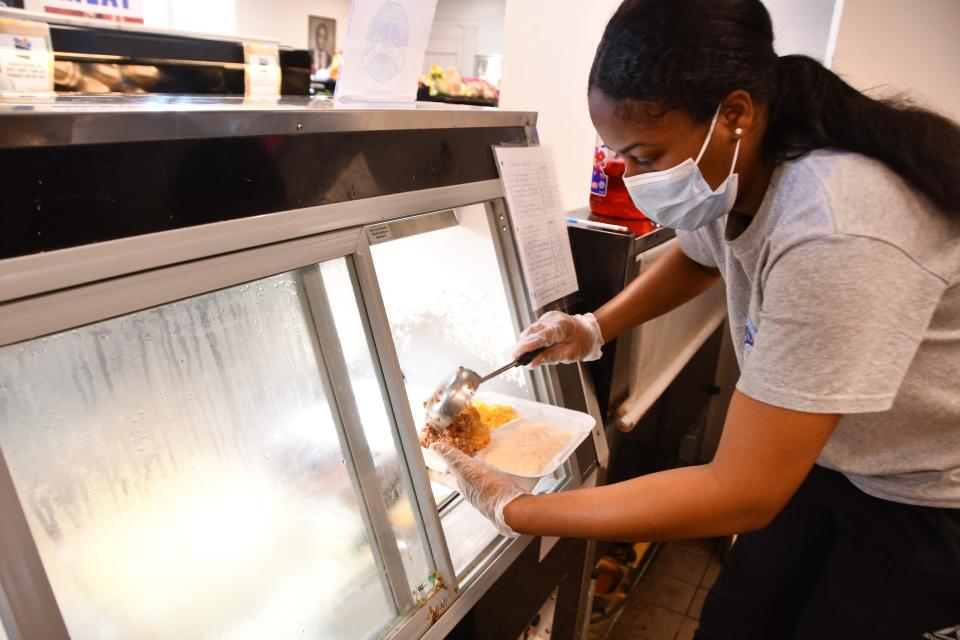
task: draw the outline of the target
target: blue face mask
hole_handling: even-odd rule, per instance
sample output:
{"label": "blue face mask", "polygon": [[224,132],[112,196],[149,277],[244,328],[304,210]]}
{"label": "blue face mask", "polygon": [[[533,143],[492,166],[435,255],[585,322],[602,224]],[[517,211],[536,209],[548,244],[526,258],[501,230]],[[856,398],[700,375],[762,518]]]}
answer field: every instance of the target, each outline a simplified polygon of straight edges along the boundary
{"label": "blue face mask", "polygon": [[685,230],[695,230],[731,212],[736,199],[739,175],[733,172],[738,158],[740,142],[738,137],[729,175],[715,190],[710,188],[698,166],[712,136],[720,111],[719,105],[696,160],[690,158],[667,170],[646,173],[624,178],[624,183],[635,205],[649,218],[662,226]]}

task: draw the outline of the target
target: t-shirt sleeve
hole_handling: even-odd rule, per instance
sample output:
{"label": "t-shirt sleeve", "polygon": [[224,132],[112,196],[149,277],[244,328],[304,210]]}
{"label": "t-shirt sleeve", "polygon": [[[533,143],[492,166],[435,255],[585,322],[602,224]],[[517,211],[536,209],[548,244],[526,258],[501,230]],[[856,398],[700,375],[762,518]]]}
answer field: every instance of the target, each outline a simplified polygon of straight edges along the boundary
{"label": "t-shirt sleeve", "polygon": [[702,265],[713,268],[718,266],[714,257],[708,245],[702,234],[702,230],[692,231],[676,230],[676,236],[681,250],[686,256]]}
{"label": "t-shirt sleeve", "polygon": [[763,300],[757,313],[753,343],[744,354],[742,372],[737,389],[760,402],[799,411],[842,414],[889,410],[946,288],[946,283],[920,266],[899,248],[874,238],[838,234],[804,241],[783,253],[766,272],[763,284]]}

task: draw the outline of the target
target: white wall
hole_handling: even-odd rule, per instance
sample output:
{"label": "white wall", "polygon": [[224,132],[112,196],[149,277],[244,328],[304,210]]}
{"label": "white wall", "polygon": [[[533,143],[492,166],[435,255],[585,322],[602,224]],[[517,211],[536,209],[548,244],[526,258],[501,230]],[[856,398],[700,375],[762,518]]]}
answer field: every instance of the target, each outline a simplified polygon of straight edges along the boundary
{"label": "white wall", "polygon": [[[506,0],[503,80],[501,84],[501,108],[539,112],[538,129],[542,143],[553,146],[564,209],[569,210],[587,206],[593,149],[596,135],[589,118],[586,100],[587,78],[597,44],[608,19],[620,4],[620,0],[594,0],[588,4],[580,0]],[[828,53],[835,0],[765,0],[774,22],[777,49],[780,54],[805,53],[822,60]],[[960,0],[941,0],[959,4]]]}
{"label": "white wall", "polygon": [[960,59],[960,0],[845,0],[840,22],[833,68],[856,88],[876,96],[905,94],[919,104],[936,110],[960,122],[960,75],[957,70]]}
{"label": "white wall", "polygon": [[350,5],[350,0],[278,0],[274,2],[258,0],[144,0],[144,23],[150,26],[208,33],[223,33],[247,36],[260,36],[278,40],[281,44],[299,48],[309,48],[308,18],[311,15],[334,18],[337,22],[336,37],[336,48],[341,48],[345,37]]}
{"label": "white wall", "polygon": [[428,71],[431,63],[444,67],[455,66],[465,77],[474,75],[475,55],[502,55],[503,51],[506,0],[438,0],[434,21],[424,60],[424,72]]}
{"label": "white wall", "polygon": [[261,0],[236,0],[236,30],[237,34],[266,36],[278,39],[280,43],[298,48],[308,48],[308,18],[311,15],[334,18],[337,22],[336,35],[336,48],[341,50],[345,37],[350,5],[350,0],[280,0],[272,2]]}
{"label": "white wall", "polygon": [[619,0],[595,0],[588,4],[580,0],[507,0],[506,4],[503,73],[500,108],[539,112],[538,130],[542,143],[551,145],[556,163],[563,207],[568,211],[588,204],[591,165],[596,135],[588,115],[586,98],[588,73],[605,24],[619,4]]}
{"label": "white wall", "polygon": [[200,3],[193,0],[143,0],[144,23],[149,26],[196,32],[233,34],[235,30],[234,0],[206,0]]}
{"label": "white wall", "polygon": [[827,60],[829,49],[831,28],[839,0],[763,0],[771,16],[774,28],[774,44],[778,55],[797,54],[808,55],[822,62]]}

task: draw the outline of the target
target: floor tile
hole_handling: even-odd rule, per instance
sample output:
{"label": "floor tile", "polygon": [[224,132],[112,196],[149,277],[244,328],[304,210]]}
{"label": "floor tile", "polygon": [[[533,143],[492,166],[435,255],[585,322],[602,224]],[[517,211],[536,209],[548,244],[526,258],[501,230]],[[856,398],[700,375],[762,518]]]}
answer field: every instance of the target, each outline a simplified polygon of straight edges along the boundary
{"label": "floor tile", "polygon": [[590,625],[588,631],[590,640],[602,640],[608,637],[614,625],[616,618],[612,615],[611,617],[599,622]]}
{"label": "floor tile", "polygon": [[696,593],[697,587],[687,582],[659,573],[650,573],[643,578],[636,588],[637,598],[638,603],[648,603],[663,607],[678,613],[683,614],[687,612]]}
{"label": "floor tile", "polygon": [[698,621],[691,618],[685,618],[682,622],[676,635],[676,640],[693,640],[694,634],[698,627]]}
{"label": "floor tile", "polygon": [[673,640],[683,620],[683,615],[652,605],[643,605],[645,606],[632,607],[624,611],[610,636],[610,640]]}
{"label": "floor tile", "polygon": [[721,570],[722,566],[719,562],[711,561],[707,567],[701,586],[707,588],[711,588],[715,582]]}
{"label": "floor tile", "polygon": [[649,569],[637,585],[628,595],[622,611],[616,616],[590,626],[587,640],[675,640],[690,640],[697,626],[703,603],[721,568],[720,559],[728,541],[724,539],[670,542],[661,548]]}
{"label": "floor tile", "polygon": [[681,551],[668,546],[656,557],[650,572],[662,574],[699,586],[704,575],[710,559]]}
{"label": "floor tile", "polygon": [[705,588],[698,588],[686,613],[688,617],[699,619],[708,590]]}
{"label": "floor tile", "polygon": [[718,546],[715,539],[698,539],[694,540],[671,541],[665,546],[684,552],[708,558],[715,557]]}

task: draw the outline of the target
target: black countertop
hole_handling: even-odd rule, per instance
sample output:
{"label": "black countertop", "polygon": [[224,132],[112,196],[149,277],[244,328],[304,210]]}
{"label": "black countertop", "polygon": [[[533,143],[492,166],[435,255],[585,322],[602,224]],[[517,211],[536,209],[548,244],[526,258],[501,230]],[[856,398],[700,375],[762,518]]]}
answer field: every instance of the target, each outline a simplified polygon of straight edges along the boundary
{"label": "black countertop", "polygon": [[578,227],[598,233],[632,236],[634,242],[634,253],[638,255],[667,241],[675,236],[675,230],[666,227],[662,227],[649,220],[641,220],[617,218],[602,216],[592,213],[588,207],[572,211],[566,215],[581,219],[626,227],[628,231],[624,232],[586,227]]}

